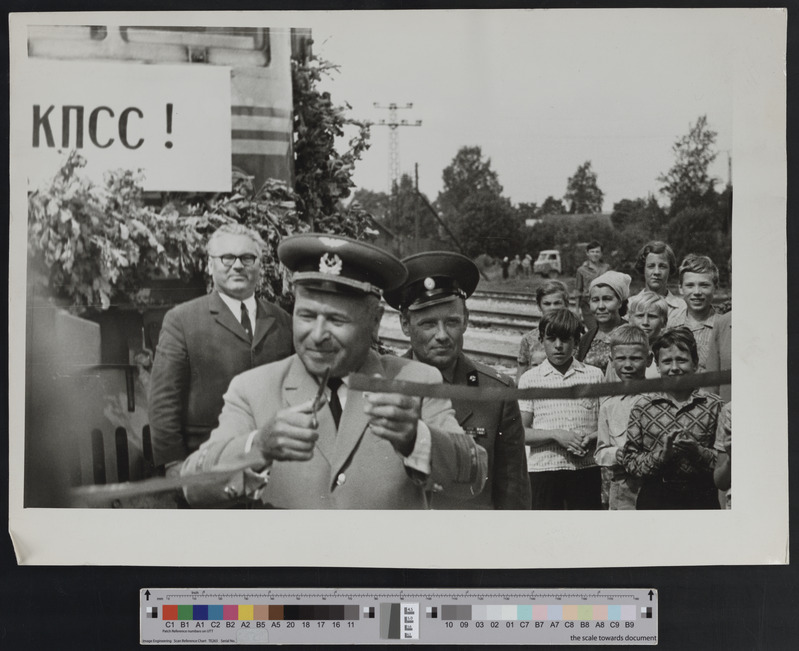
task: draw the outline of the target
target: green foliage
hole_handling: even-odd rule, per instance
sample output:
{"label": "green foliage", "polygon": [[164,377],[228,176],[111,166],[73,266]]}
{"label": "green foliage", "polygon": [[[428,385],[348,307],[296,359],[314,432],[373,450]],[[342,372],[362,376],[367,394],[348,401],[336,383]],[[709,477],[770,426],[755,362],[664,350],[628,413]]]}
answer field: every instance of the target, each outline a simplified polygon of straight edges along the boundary
{"label": "green foliage", "polygon": [[695,253],[709,256],[718,266],[723,278],[725,277],[731,255],[731,238],[725,223],[726,216],[722,210],[707,206],[695,208],[686,208],[679,212],[670,222],[668,232],[668,240],[674,250],[679,261],[689,253]]}
{"label": "green foliage", "polygon": [[659,176],[657,180],[663,184],[660,191],[671,199],[670,215],[674,216],[687,207],[698,207],[713,202],[714,187],[716,180],[709,174],[709,167],[717,156],[715,145],[717,133],[708,126],[707,118],[704,114],[698,118],[695,124],[690,125],[689,133],[677,139],[672,148],[675,158],[675,163],[668,172]]}
{"label": "green foliage", "polygon": [[[310,230],[299,218],[296,211],[296,195],[281,181],[269,179],[257,190],[253,184],[253,178],[238,169],[234,169],[232,179],[232,191],[228,193],[206,194],[172,194],[167,197],[168,205],[185,218],[213,218],[220,223],[235,222],[243,224],[257,231],[266,244],[262,256],[262,276],[257,292],[271,301],[279,301],[287,293],[282,270],[277,257],[277,247],[281,240],[291,234]],[[205,237],[198,247],[198,255],[205,261]]]}
{"label": "green foliage", "polygon": [[520,220],[517,212],[503,196],[497,173],[491,169],[490,159],[483,159],[481,147],[462,147],[442,174],[444,188],[439,194],[436,202],[445,222],[463,247],[463,253],[472,257],[484,252],[493,255],[505,255],[517,245],[520,229]]}
{"label": "green foliage", "polygon": [[628,231],[633,237],[637,233],[645,233],[642,244],[651,239],[664,239],[668,220],[665,212],[651,194],[648,198],[628,199],[623,199],[615,204],[611,216],[611,220],[615,228],[619,231]]}
{"label": "green foliage", "polygon": [[499,182],[497,173],[491,169],[491,159],[483,159],[480,147],[462,147],[457,153],[450,165],[442,171],[443,189],[439,194],[436,202],[439,209],[443,212],[445,220],[452,226],[452,222],[463,212],[467,200],[477,195],[487,195],[500,198],[503,189]]}
{"label": "green foliage", "polygon": [[535,219],[537,216],[538,208],[537,204],[533,202],[531,203],[520,202],[516,208],[520,220],[523,224],[525,220],[530,219]]}
{"label": "green foliage", "polygon": [[580,165],[573,176],[568,179],[564,200],[569,204],[569,214],[592,214],[601,212],[604,194],[597,185],[597,174],[593,171],[590,160]]}
{"label": "green foliage", "polygon": [[[369,125],[351,119],[345,114],[352,108],[347,104],[338,107],[333,103],[329,93],[320,91],[318,85],[322,78],[336,70],[336,66],[319,58],[313,57],[305,61],[292,60],[292,75],[294,114],[294,137],[296,209],[301,219],[311,226],[313,230],[360,236],[370,223],[368,217],[363,210],[348,211],[342,208],[342,201],[349,197],[354,184],[352,178],[355,164],[369,146]],[[357,127],[357,134],[350,138],[345,153],[339,153],[335,147],[336,139],[344,137],[347,126]]]}
{"label": "green foliage", "polygon": [[537,217],[543,217],[544,215],[561,214],[566,214],[567,212],[562,200],[554,198],[550,195],[545,200],[537,212]]}
{"label": "green foliage", "polygon": [[358,189],[353,194],[353,203],[357,202],[360,207],[378,220],[382,220],[388,215],[389,209],[390,199],[389,195],[384,192],[377,192],[365,189]]}
{"label": "green foliage", "polygon": [[169,206],[159,212],[144,204],[139,176],[129,171],[107,172],[103,186],[98,186],[80,174],[86,160],[73,151],[48,187],[30,193],[28,199],[28,245],[30,281],[33,288],[70,301],[72,309],[79,312],[89,308],[105,310],[115,302],[145,304],[150,300],[145,287],[147,279],[178,276],[187,281],[202,268],[202,257],[197,253],[206,231],[215,227],[213,217],[199,217],[185,221]]}
{"label": "green foliage", "polygon": [[463,254],[473,258],[483,253],[493,256],[504,256],[518,247],[522,231],[522,222],[508,200],[499,196],[483,193],[469,198],[464,202],[459,219],[453,225],[453,231],[463,247]]}
{"label": "green foliage", "polygon": [[637,234],[626,231],[618,231],[600,217],[589,216],[582,218],[567,217],[547,219],[531,228],[526,229],[521,252],[529,253],[535,257],[542,250],[554,248],[560,250],[565,273],[574,273],[575,269],[586,259],[584,245],[590,241],[595,239],[602,243],[605,261],[615,269],[630,272],[638,249],[649,237],[640,242]]}
{"label": "green foliage", "polygon": [[390,199],[390,210],[382,222],[397,235],[413,238],[416,234],[416,224],[418,220],[420,238],[433,238],[438,236],[438,224],[428,208],[424,205],[423,201],[416,193],[414,182],[410,175],[404,173],[393,189]]}

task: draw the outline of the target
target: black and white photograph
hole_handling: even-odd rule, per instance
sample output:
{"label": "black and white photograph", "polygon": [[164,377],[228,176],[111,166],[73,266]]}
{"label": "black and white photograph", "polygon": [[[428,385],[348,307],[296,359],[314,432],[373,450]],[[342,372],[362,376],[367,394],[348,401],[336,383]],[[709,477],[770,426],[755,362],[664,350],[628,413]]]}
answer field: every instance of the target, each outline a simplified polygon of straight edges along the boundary
{"label": "black and white photograph", "polygon": [[[265,546],[272,566],[459,567],[479,557],[493,567],[565,567],[780,564],[788,562],[785,11],[764,9],[548,10],[11,14],[11,159],[9,360],[10,530],[19,564],[262,565]],[[731,457],[734,398],[737,453]]]}

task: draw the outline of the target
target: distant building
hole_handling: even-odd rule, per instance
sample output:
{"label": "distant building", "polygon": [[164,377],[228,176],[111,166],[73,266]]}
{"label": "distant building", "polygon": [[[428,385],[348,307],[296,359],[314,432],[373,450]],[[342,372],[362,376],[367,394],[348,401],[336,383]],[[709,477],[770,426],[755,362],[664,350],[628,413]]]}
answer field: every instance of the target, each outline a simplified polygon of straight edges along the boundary
{"label": "distant building", "polygon": [[398,243],[396,234],[378,219],[371,217],[369,226],[367,230],[371,243],[379,247],[391,252],[396,255],[400,252],[398,250]]}
{"label": "distant building", "polygon": [[564,214],[546,214],[538,218],[525,220],[525,225],[531,227],[544,222],[555,222],[565,220],[576,222],[583,221],[587,219],[598,219],[602,224],[613,228],[611,217],[611,213],[582,213],[572,214],[566,213]]}

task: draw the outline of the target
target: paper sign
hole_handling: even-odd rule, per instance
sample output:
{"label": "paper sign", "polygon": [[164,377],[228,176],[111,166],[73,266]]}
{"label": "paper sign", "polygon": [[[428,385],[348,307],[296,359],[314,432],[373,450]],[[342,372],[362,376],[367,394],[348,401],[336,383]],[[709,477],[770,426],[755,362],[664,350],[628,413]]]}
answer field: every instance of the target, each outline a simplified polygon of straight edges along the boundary
{"label": "paper sign", "polygon": [[23,132],[25,136],[24,165],[30,190],[50,181],[71,150],[77,150],[87,161],[85,173],[95,181],[102,181],[103,172],[113,169],[143,170],[145,191],[229,191],[231,184],[231,111],[230,68],[217,66],[119,64],[77,61],[27,61],[19,90],[23,97]]}

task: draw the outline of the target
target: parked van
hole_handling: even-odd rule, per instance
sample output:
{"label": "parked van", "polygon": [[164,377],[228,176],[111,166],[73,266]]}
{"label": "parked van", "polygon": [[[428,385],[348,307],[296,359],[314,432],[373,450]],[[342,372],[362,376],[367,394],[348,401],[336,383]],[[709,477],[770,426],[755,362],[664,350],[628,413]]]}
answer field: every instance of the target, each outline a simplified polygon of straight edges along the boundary
{"label": "parked van", "polygon": [[539,274],[544,277],[553,278],[558,278],[562,273],[562,265],[560,252],[557,250],[542,250],[534,263],[533,269],[535,274]]}

